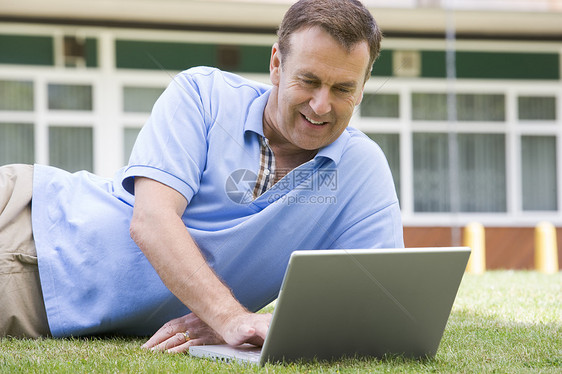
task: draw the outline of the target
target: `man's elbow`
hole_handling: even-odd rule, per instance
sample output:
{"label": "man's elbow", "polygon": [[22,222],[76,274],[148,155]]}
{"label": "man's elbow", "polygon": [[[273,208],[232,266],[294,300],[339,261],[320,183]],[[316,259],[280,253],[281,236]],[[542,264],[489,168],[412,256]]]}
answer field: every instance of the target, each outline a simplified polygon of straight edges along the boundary
{"label": "man's elbow", "polygon": [[146,231],[147,220],[145,216],[136,210],[134,210],[129,229],[130,236],[133,240],[139,246],[142,241],[143,235]]}

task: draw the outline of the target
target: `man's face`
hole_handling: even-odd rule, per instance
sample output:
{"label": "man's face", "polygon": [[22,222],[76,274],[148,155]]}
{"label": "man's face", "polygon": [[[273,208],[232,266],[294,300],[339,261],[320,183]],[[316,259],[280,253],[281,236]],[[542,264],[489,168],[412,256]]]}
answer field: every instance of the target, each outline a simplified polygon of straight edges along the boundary
{"label": "man's face", "polygon": [[330,144],[338,138],[347,126],[356,106],[361,102],[369,58],[368,42],[357,43],[349,52],[330,35],[320,27],[300,29],[291,36],[290,52],[288,56],[282,56],[276,44],[273,49],[270,70],[271,79],[277,94],[269,98],[275,101],[271,113],[266,113],[265,126],[271,128],[279,138],[300,150],[315,150]]}

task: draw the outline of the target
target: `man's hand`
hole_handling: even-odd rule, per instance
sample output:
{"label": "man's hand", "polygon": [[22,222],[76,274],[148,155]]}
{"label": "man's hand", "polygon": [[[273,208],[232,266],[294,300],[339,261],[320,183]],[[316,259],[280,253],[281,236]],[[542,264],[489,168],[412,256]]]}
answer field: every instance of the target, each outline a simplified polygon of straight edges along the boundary
{"label": "man's hand", "polygon": [[[247,342],[255,344],[262,344],[271,318],[251,313],[237,301],[229,288],[217,275],[207,263],[199,248],[189,233],[182,219],[188,203],[184,196],[172,188],[147,178],[135,177],[135,202],[131,227],[131,236],[150,262],[167,288],[195,314],[180,318],[168,323],[147,343],[149,347],[158,347],[163,350],[174,348],[180,351],[187,349],[190,345],[224,342],[235,345]],[[189,331],[191,342],[184,347],[179,347],[186,343],[185,331]]]}
{"label": "man's hand", "polygon": [[266,336],[272,316],[271,314],[264,314],[248,313],[229,319],[229,320],[222,333],[225,342],[231,345],[239,345],[245,343],[249,343],[258,346],[262,346]]}
{"label": "man's hand", "polygon": [[[193,313],[181,317],[173,320],[167,323],[154,334],[142,347],[148,349],[173,353],[185,352],[192,346],[198,345],[221,344],[227,343],[233,345],[248,343],[260,346],[263,344],[269,325],[271,318],[271,314],[259,314],[249,313],[245,315],[234,318],[230,320],[224,333],[225,337],[224,339]],[[186,333],[188,333],[189,339],[187,338]]]}

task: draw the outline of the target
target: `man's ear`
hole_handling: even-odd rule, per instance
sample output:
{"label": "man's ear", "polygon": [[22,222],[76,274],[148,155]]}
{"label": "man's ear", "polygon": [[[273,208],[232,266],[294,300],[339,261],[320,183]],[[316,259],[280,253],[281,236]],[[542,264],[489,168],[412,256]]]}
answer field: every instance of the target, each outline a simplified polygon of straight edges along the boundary
{"label": "man's ear", "polygon": [[278,43],[275,43],[272,48],[272,51],[270,61],[270,80],[274,86],[278,86],[280,79],[281,59],[281,55]]}

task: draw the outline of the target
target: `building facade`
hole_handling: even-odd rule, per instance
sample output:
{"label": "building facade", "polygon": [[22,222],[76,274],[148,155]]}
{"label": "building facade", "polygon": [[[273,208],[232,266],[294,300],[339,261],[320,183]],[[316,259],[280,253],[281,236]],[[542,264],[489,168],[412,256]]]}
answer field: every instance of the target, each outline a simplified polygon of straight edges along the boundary
{"label": "building facade", "polygon": [[[365,88],[365,96],[351,123],[374,139],[387,155],[401,203],[407,246],[460,245],[463,225],[475,221],[485,225],[489,268],[532,268],[533,228],[540,221],[549,221],[558,227],[558,240],[562,249],[562,6],[556,1],[509,1],[483,2],[456,1],[453,7],[438,1],[366,1],[385,33],[382,53]],[[71,171],[86,169],[106,177],[125,164],[137,134],[150,113],[152,104],[178,71],[197,65],[215,66],[268,83],[268,67],[276,27],[291,1],[208,1],[165,2],[168,9],[162,11],[158,1],[147,1],[137,10],[129,0],[116,0],[108,10],[93,1],[83,1],[79,10],[64,9],[65,1],[55,1],[51,10],[32,11],[37,0],[0,3],[0,165],[14,162],[51,164]]]}

